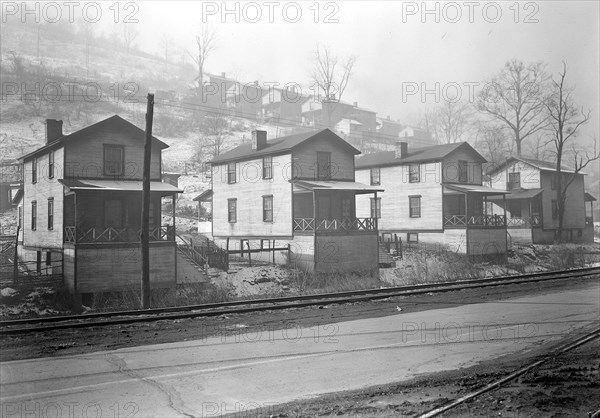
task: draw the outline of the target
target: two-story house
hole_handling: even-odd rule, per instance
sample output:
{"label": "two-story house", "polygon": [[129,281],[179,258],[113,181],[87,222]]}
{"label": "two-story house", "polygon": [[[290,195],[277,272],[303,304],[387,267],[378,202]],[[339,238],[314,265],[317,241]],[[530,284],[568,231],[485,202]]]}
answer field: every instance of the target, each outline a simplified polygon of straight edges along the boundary
{"label": "two-story house", "polygon": [[385,190],[375,198],[367,199],[361,197],[357,201],[357,215],[378,218],[379,234],[399,234],[408,243],[432,243],[444,245],[457,252],[475,256],[505,254],[507,250],[506,224],[504,215],[490,215],[485,212],[485,203],[489,197],[506,195],[505,191],[482,186],[482,165],[486,160],[466,142],[411,149],[406,142],[398,142],[395,151],[385,151],[366,155],[356,160],[356,180]]}
{"label": "two-story house", "polygon": [[251,144],[242,145],[216,157],[212,162],[212,236],[220,243],[229,246],[230,241],[276,240],[276,247],[289,244],[291,249],[291,263],[305,270],[325,273],[375,270],[378,266],[377,221],[369,216],[356,218],[356,196],[363,194],[376,195],[382,188],[355,182],[354,156],[360,152],[330,130],[326,129],[267,140],[266,131],[253,131]]}
{"label": "two-story house", "polygon": [[[537,243],[553,243],[558,226],[557,185],[557,175],[556,165],[552,163],[528,158],[511,157],[505,162],[488,171],[489,180],[491,187],[500,188],[511,192],[506,197],[505,205],[502,201],[492,199],[491,210],[496,213],[506,210],[508,216],[507,221],[510,237],[514,242]],[[586,234],[586,210],[585,206],[586,198],[583,173],[577,173],[571,168],[565,166],[561,168],[564,183],[573,180],[567,190],[565,209],[563,239],[569,241],[593,240],[593,227],[590,222],[591,234]]]}
{"label": "two-story house", "polygon": [[[143,156],[145,134],[143,130],[118,116],[114,116],[67,135],[62,133],[62,121],[46,120],[46,144],[21,158],[24,168],[24,186],[22,200],[22,234],[19,250],[21,260],[37,262],[37,272],[48,266],[61,265],[66,287],[75,295],[105,291],[120,290],[140,284],[140,244]],[[174,285],[176,280],[175,197],[181,191],[176,187],[161,180],[161,152],[167,145],[153,136],[150,172],[151,176],[150,217],[150,280],[153,287]],[[173,212],[168,226],[161,221],[161,198],[172,198]]]}

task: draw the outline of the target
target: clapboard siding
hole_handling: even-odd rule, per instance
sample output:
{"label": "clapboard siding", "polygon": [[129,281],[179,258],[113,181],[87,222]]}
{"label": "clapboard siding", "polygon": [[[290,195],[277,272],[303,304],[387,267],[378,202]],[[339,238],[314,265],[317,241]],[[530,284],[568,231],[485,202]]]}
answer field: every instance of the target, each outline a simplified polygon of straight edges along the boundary
{"label": "clapboard siding", "polygon": [[[292,236],[292,186],[290,181],[291,154],[273,156],[273,179],[262,179],[262,158],[238,162],[236,164],[236,184],[227,184],[227,164],[215,165],[212,170],[213,190],[213,237],[263,237]],[[263,198],[267,195],[273,195],[273,222],[263,222]],[[228,199],[237,199],[237,222],[231,224],[228,220]]]}
{"label": "clapboard siding", "polygon": [[[572,184],[568,187],[567,192],[563,224],[563,228],[572,228],[581,229],[585,228],[585,221],[584,178],[582,174],[577,174]],[[558,228],[558,219],[552,219],[552,200],[557,200],[557,195],[556,190],[551,190],[551,177],[557,173],[544,170],[541,174],[541,182],[543,190],[542,195],[543,219],[544,229],[554,229]],[[563,182],[568,180],[573,174],[563,173]]]}
{"label": "clapboard siding", "polygon": [[[124,174],[121,179],[142,179],[143,171],[144,138],[134,131],[121,129],[118,125],[105,125],[95,131],[92,135],[69,142],[66,146],[65,165],[65,178],[75,177],[90,178],[106,178],[113,179],[113,176],[105,177],[103,163],[104,145],[124,145]],[[152,145],[151,166],[151,179],[159,181],[161,177],[161,150],[155,140]]]}
{"label": "clapboard siding", "polygon": [[293,174],[294,178],[316,179],[317,175],[317,152],[331,152],[331,176],[332,180],[354,180],[354,155],[348,151],[348,149],[337,141],[324,137],[317,140],[309,141],[299,146],[293,150],[292,158]]}
{"label": "clapboard siding", "polygon": [[458,149],[448,155],[443,161],[443,181],[447,183],[460,183],[459,172],[459,160],[467,161],[467,184],[482,185],[482,163],[478,161],[474,152]]}
{"label": "clapboard siding", "polygon": [[[401,165],[381,168],[380,177],[381,182],[380,187],[385,190],[376,196],[381,198],[381,217],[378,224],[379,231],[408,230],[439,230],[443,229],[442,220],[442,187],[439,181],[441,177],[441,163],[422,163],[420,167],[420,182],[410,184],[408,175],[409,171],[409,165]],[[370,199],[373,195],[358,195],[356,199],[357,217],[370,217]],[[409,196],[418,196],[421,195],[421,217],[411,218],[409,210]],[[356,181],[370,185],[370,169],[356,170]]]}
{"label": "clapboard siding", "polygon": [[507,173],[512,173],[519,172],[520,174],[521,187],[527,189],[541,188],[540,175],[540,170],[527,164],[518,161],[492,175],[490,181],[491,188],[506,190],[508,178],[507,177]]}
{"label": "clapboard siding", "polygon": [[[88,293],[119,290],[123,290],[140,287],[141,255],[139,246],[120,247],[98,246],[94,248],[77,248],[76,283],[78,293]],[[150,279],[151,287],[167,287],[176,285],[175,266],[175,251],[172,245],[151,246],[150,245]]]}
{"label": "clapboard siding", "polygon": [[[54,151],[55,166],[53,179],[48,177],[48,169],[49,153],[39,156],[37,160],[37,182],[32,184],[32,167],[34,160],[30,160],[24,163],[25,174],[24,178],[23,213],[23,242],[25,246],[32,247],[62,249],[63,233],[63,202],[64,198],[63,185],[57,180],[62,178],[62,170],[64,158],[64,149],[60,148]],[[54,219],[52,230],[48,229],[48,198],[53,198],[54,204]],[[37,201],[37,224],[35,232],[31,227],[32,201]]]}

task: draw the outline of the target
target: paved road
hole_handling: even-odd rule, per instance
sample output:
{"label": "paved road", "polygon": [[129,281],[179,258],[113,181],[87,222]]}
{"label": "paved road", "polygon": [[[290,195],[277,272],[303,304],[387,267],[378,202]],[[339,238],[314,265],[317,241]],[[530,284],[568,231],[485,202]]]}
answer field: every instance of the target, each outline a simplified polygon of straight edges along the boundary
{"label": "paved road", "polygon": [[213,337],[195,341],[154,345],[72,356],[15,361],[0,364],[0,399],[3,417],[40,416],[79,417],[217,416],[226,413],[241,413],[258,408],[267,415],[271,405],[320,394],[400,381],[424,373],[465,367],[506,354],[527,350],[542,342],[559,339],[563,335],[598,321],[600,317],[600,285],[596,282],[583,289],[412,313],[399,312],[391,316],[344,322],[316,328],[294,328],[250,334],[244,333],[243,324],[239,324],[239,333],[225,337]]}

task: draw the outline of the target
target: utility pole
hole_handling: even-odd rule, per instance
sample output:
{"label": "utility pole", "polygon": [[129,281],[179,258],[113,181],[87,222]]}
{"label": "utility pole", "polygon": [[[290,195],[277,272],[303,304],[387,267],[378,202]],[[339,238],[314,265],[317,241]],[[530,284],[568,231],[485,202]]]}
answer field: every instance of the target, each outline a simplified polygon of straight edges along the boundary
{"label": "utility pole", "polygon": [[153,117],[154,95],[149,93],[147,97],[147,105],[144,152],[143,167],[142,209],[141,242],[141,258],[142,262],[141,283],[141,309],[150,309],[150,280],[149,257],[149,220],[150,198],[150,172],[152,131]]}
{"label": "utility pole", "polygon": [[[17,227],[15,241],[14,257],[13,264],[13,283],[17,285],[18,279],[18,240],[21,226],[20,223]],[[19,219],[19,224],[21,221],[19,217]]]}

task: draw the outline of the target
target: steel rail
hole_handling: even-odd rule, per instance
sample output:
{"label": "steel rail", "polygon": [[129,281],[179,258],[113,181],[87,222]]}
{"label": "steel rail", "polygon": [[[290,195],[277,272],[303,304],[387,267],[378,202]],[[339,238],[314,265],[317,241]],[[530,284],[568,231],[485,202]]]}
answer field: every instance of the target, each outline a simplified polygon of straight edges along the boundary
{"label": "steel rail", "polygon": [[[219,315],[252,312],[334,304],[350,303],[432,292],[441,292],[483,287],[573,278],[600,277],[600,267],[593,267],[557,272],[534,273],[496,278],[477,279],[376,289],[274,298],[258,299],[176,307],[141,310],[109,312],[68,316],[61,316],[4,321],[0,321],[0,335],[17,334],[31,332],[41,332],[49,330],[138,323]],[[51,325],[40,326],[18,327],[23,325],[42,324],[51,323]]]}
{"label": "steel rail", "polygon": [[508,382],[545,363],[551,359],[574,349],[592,340],[600,337],[600,327],[577,339],[550,352],[541,359],[519,369],[508,375],[489,384],[478,390],[464,396],[451,402],[431,410],[418,416],[418,418],[432,418],[450,410],[460,405],[469,400],[473,399],[498,387]]}

